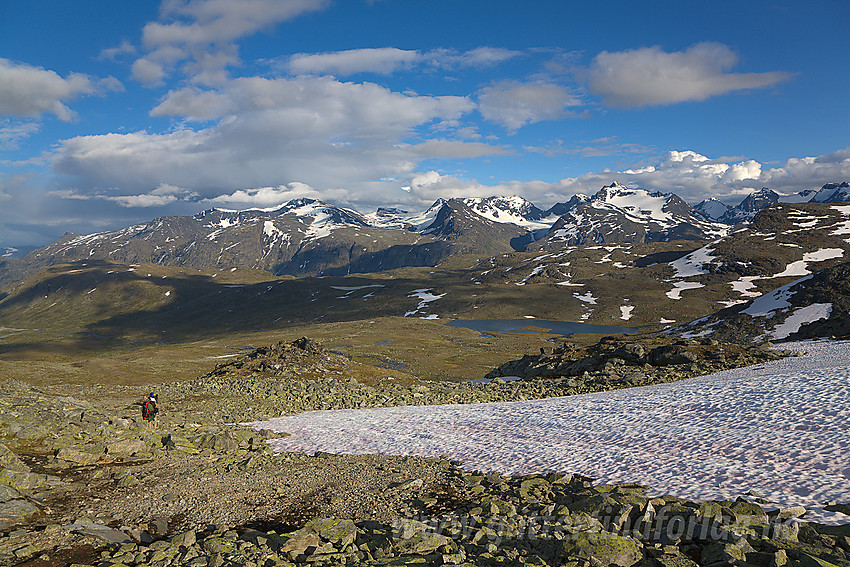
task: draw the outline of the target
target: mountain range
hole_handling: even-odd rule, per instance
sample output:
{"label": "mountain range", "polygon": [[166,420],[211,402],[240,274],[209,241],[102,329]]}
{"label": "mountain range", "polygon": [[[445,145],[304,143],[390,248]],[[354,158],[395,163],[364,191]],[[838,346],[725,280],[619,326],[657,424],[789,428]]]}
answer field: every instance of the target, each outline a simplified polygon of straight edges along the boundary
{"label": "mountain range", "polygon": [[[433,267],[414,267],[338,276],[276,276],[266,271],[234,266],[201,270],[148,263],[129,263],[89,258],[53,265],[5,288],[0,297],[0,325],[6,338],[5,352],[34,352],[63,341],[73,349],[159,343],[178,343],[241,332],[358,321],[428,319],[520,319],[535,327],[535,318],[635,328],[650,331],[678,328],[680,333],[707,338],[776,339],[802,332],[846,335],[848,302],[846,284],[839,285],[850,259],[850,203],[805,203],[776,203],[758,213],[749,224],[710,240],[683,240],[630,243],[589,243],[555,249],[448,258]],[[424,227],[445,229],[450,221],[462,235],[465,221],[477,220],[466,204],[445,208],[443,223],[436,216]],[[774,294],[777,298],[769,309],[750,305]],[[819,285],[813,293],[798,293],[799,287],[813,285]],[[834,270],[834,275],[820,280],[823,270]],[[414,237],[426,237],[414,230],[408,232]],[[694,326],[674,327],[694,320]]]}
{"label": "mountain range", "polygon": [[456,198],[436,201],[428,210],[418,213],[385,208],[368,215],[312,199],[296,199],[276,208],[243,210],[211,209],[192,216],[163,217],[123,229],[84,235],[70,233],[20,259],[5,256],[0,282],[18,279],[51,265],[84,259],[129,263],[145,263],[201,269],[234,266],[265,270],[277,275],[342,275],[352,273],[365,273],[410,266],[434,266],[446,257],[464,254],[489,255],[547,247],[589,243],[634,243],[682,239],[699,240],[723,234],[728,226],[707,220],[677,196],[630,188],[614,183],[590,197],[579,196],[544,211],[521,197]]}
{"label": "mountain range", "polygon": [[775,203],[800,203],[805,202],[826,203],[850,201],[850,183],[826,183],[820,190],[810,189],[789,195],[782,195],[766,187],[747,195],[737,206],[730,206],[714,198],[706,199],[693,207],[707,219],[728,224],[739,224],[749,221],[761,210]]}
{"label": "mountain range", "polygon": [[[710,220],[676,196],[610,184],[591,197],[576,196],[545,211],[518,197],[439,200],[423,213],[384,208],[367,215],[313,200],[299,199],[276,208],[241,211],[214,209],[187,217],[164,217],[121,230],[87,235],[70,234],[21,258],[0,257],[0,279],[21,284],[6,290],[19,302],[45,278],[36,275],[54,264],[72,280],[86,266],[106,266],[90,281],[79,281],[81,298],[110,305],[106,284],[120,273],[133,274],[137,264],[198,271],[198,276],[212,279],[207,292],[217,306],[230,293],[243,294],[248,288],[230,288],[225,276],[254,272],[258,288],[251,296],[273,297],[281,284],[266,289],[262,282],[296,277],[341,276],[327,298],[315,290],[330,286],[311,277],[286,293],[309,303],[322,298],[308,317],[320,319],[339,307],[336,289],[361,288],[362,302],[384,296],[377,313],[422,317],[517,317],[536,310],[554,318],[606,324],[628,321],[641,325],[663,325],[692,320],[765,294],[802,276],[846,262],[850,251],[847,206],[832,204],[848,190],[845,182],[774,203],[770,191],[744,200],[738,211],[768,205],[746,224],[736,227]],[[197,296],[192,284],[171,284],[174,277],[165,271],[165,279],[147,293],[158,303]],[[63,278],[32,296],[44,298],[47,314],[56,288],[72,290]],[[352,287],[348,274],[363,274]],[[509,290],[528,285],[516,298]],[[14,316],[5,302],[11,323],[24,312]],[[397,271],[420,266],[426,271]],[[360,314],[367,304],[363,303],[351,315]]]}

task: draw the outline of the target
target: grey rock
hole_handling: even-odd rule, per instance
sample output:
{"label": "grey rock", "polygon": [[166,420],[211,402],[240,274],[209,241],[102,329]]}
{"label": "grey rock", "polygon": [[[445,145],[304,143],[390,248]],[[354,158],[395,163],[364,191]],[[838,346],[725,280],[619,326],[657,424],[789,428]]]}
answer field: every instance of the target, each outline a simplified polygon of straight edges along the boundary
{"label": "grey rock", "polygon": [[643,556],[640,543],[631,537],[614,534],[602,531],[595,533],[576,533],[563,542],[563,553],[569,557],[579,558],[592,562],[596,561],[604,565],[616,565],[620,567],[630,567],[642,560]]}
{"label": "grey rock", "polygon": [[9,501],[10,500],[19,499],[22,497],[21,493],[12,487],[4,484],[0,484],[0,503]]}
{"label": "grey rock", "polygon": [[311,532],[305,533],[293,532],[289,538],[282,542],[279,549],[279,553],[289,553],[293,555],[304,555],[308,549],[318,547],[321,543],[317,534]]}
{"label": "grey rock", "polygon": [[62,530],[91,536],[111,544],[115,544],[132,543],[132,539],[127,534],[104,525],[86,522],[81,522],[62,526]]}
{"label": "grey rock", "polygon": [[29,472],[30,469],[26,466],[24,462],[20,460],[16,454],[4,444],[0,443],[0,469],[6,469],[14,471],[20,471]]}
{"label": "grey rock", "polygon": [[31,520],[38,516],[41,511],[35,504],[23,499],[12,499],[4,502],[0,503],[0,530],[6,530],[14,526],[22,524]]}
{"label": "grey rock", "polygon": [[[99,460],[100,455],[90,451],[86,451],[71,447],[63,447],[56,451],[55,455],[57,459],[63,460],[78,465],[86,465],[91,464]],[[104,451],[100,451],[101,454]]]}
{"label": "grey rock", "polygon": [[107,444],[106,448],[107,454],[114,455],[133,455],[137,453],[147,452],[148,446],[143,441],[136,439],[125,439]]}
{"label": "grey rock", "polygon": [[416,554],[423,555],[431,553],[443,546],[449,544],[451,540],[447,537],[441,534],[434,532],[431,527],[426,524],[410,519],[401,519],[394,524],[396,536],[394,544],[397,551],[402,554]]}
{"label": "grey rock", "polygon": [[800,530],[800,525],[797,521],[790,520],[780,522],[776,523],[771,526],[771,536],[775,539],[790,541],[794,542],[798,541],[798,538]]}
{"label": "grey rock", "polygon": [[685,364],[698,361],[698,356],[683,346],[675,345],[665,345],[652,350],[649,357],[652,364],[658,366],[663,366]]}
{"label": "grey rock", "polygon": [[189,530],[189,531],[179,534],[171,538],[171,543],[178,546],[191,547],[196,543],[197,539],[196,532],[193,530]]}

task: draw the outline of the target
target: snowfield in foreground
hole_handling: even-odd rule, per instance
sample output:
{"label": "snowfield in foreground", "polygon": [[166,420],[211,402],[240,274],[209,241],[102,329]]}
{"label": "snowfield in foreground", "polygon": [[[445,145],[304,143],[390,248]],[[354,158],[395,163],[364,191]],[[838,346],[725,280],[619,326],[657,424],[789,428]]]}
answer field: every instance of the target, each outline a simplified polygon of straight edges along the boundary
{"label": "snowfield in foreground", "polygon": [[519,474],[548,471],[577,472],[605,482],[637,482],[651,487],[654,494],[671,494],[690,499],[733,499],[752,490],[782,505],[802,505],[811,511],[805,519],[836,523],[850,522],[850,516],[821,510],[827,501],[847,502],[850,482],[850,342],[819,341],[783,344],[783,348],[804,351],[807,355],[668,384],[544,400],[468,405],[426,406],[311,412],[247,425],[291,434],[271,442],[277,451],[444,456],[463,461],[464,469]]}

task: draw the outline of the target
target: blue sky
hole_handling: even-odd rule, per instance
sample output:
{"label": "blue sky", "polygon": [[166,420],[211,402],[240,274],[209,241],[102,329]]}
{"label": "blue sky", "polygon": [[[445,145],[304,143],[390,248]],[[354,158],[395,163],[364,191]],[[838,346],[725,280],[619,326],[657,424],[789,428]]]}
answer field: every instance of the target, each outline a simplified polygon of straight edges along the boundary
{"label": "blue sky", "polygon": [[319,198],[366,212],[389,204],[417,210],[441,197],[518,194],[543,207],[614,181],[677,194],[693,204],[712,195],[732,204],[762,185],[787,193],[850,179],[848,25],[850,4],[842,0],[805,2],[600,2],[463,0],[168,0],[152,2],[1,0],[0,5],[0,245],[41,245],[68,231],[87,232],[117,228],[166,214],[190,214],[209,207],[270,207],[296,197]]}

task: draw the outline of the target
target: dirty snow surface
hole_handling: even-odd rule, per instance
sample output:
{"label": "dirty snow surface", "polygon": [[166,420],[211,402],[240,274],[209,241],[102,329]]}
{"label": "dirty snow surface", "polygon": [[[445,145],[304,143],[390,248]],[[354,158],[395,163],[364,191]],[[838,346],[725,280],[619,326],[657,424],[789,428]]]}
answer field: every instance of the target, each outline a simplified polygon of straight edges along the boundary
{"label": "dirty snow surface", "polygon": [[652,487],[655,494],[670,494],[693,499],[733,499],[752,490],[782,505],[805,505],[808,519],[840,524],[850,521],[848,516],[821,510],[826,501],[845,502],[850,489],[850,426],[850,341],[784,343],[783,348],[804,351],[806,355],[673,383],[568,397],[504,403],[319,411],[253,423],[248,425],[291,434],[271,442],[277,451],[445,456],[463,461],[464,468],[513,474],[552,471],[581,473],[605,482],[637,482]]}

